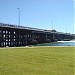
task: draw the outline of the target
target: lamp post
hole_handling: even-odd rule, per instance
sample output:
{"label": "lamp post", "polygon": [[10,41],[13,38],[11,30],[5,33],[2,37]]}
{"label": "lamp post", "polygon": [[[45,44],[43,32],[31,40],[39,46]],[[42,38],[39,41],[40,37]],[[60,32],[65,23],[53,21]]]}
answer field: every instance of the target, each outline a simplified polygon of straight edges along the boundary
{"label": "lamp post", "polygon": [[17,8],[18,12],[18,24],[20,27],[20,8]]}
{"label": "lamp post", "polygon": [[[20,26],[20,8],[17,8],[18,12],[18,26]],[[21,38],[20,33],[20,29],[19,31],[19,40],[18,44],[20,45],[21,43],[21,39],[20,36]]]}
{"label": "lamp post", "polygon": [[52,22],[52,31],[53,29],[53,20]]}
{"label": "lamp post", "polygon": [[66,34],[67,32],[67,25],[66,27]]}

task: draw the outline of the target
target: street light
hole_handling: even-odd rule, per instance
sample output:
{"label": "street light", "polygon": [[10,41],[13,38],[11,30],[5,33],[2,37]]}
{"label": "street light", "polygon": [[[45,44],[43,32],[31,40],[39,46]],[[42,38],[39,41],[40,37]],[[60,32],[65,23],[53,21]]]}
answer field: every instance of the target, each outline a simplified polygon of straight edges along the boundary
{"label": "street light", "polygon": [[20,8],[17,8],[18,12],[18,24],[20,27]]}
{"label": "street light", "polygon": [[67,25],[66,27],[66,34],[67,32]]}
{"label": "street light", "polygon": [[[20,8],[17,8],[18,12],[18,26],[20,26]],[[21,39],[20,36],[21,38],[20,34],[21,36],[20,31],[19,29],[19,46],[21,44],[21,40],[20,42]]]}
{"label": "street light", "polygon": [[53,20],[52,22],[52,31],[53,29]]}

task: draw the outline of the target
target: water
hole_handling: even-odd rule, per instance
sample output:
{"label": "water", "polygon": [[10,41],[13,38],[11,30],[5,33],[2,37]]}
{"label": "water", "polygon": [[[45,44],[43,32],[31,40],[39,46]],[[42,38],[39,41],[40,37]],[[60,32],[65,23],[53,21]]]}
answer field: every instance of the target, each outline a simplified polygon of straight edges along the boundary
{"label": "water", "polygon": [[75,40],[71,41],[60,41],[49,43],[38,44],[35,46],[75,46]]}

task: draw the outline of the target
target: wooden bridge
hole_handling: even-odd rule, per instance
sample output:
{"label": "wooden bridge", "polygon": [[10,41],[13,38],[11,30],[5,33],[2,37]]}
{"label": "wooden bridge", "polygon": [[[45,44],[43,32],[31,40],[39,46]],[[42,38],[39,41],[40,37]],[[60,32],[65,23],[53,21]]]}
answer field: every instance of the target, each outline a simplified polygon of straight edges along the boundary
{"label": "wooden bridge", "polygon": [[70,40],[74,39],[75,36],[69,33],[66,33],[58,32],[55,30],[47,30],[35,28],[20,26],[8,24],[0,23],[0,47],[4,47],[8,46],[11,47],[20,46],[33,45],[31,44],[45,43],[52,42],[60,40],[66,40],[64,39]]}

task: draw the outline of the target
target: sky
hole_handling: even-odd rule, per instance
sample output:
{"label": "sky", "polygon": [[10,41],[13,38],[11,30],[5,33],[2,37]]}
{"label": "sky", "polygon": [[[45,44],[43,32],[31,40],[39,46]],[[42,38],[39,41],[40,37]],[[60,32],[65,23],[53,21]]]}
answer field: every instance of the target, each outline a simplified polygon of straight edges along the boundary
{"label": "sky", "polygon": [[73,0],[0,0],[0,22],[3,23],[14,24],[18,25],[19,18],[17,17],[19,17],[18,13],[19,13],[17,8],[21,9],[20,10],[20,25],[30,27],[44,29],[50,30],[55,29],[57,31],[67,33],[65,32],[70,33],[75,33],[74,29],[75,25],[75,20],[74,22],[75,14],[74,16],[75,8],[74,9],[75,4],[74,6],[75,1]]}

